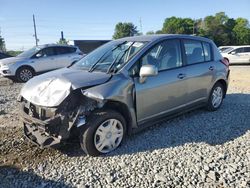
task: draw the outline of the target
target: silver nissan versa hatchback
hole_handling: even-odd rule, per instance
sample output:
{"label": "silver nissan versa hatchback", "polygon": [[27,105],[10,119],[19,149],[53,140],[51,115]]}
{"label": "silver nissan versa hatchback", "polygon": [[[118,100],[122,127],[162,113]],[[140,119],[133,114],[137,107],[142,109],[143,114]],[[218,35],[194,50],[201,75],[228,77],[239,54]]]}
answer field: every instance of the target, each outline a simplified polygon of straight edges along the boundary
{"label": "silver nissan versa hatchback", "polygon": [[67,140],[72,137],[78,136],[82,149],[88,154],[94,156],[110,152],[120,145],[126,134],[130,134],[163,118],[168,118],[195,108],[204,107],[211,111],[217,110],[221,105],[227,91],[229,72],[228,63],[220,54],[216,46],[211,40],[200,37],[184,35],[154,35],[150,36],[142,36],[130,37],[112,41],[100,47],[86,56],[75,64],[69,67],[47,73],[33,78],[24,85],[18,98],[21,104],[21,115],[24,126],[24,133],[32,142],[43,148],[56,145]]}

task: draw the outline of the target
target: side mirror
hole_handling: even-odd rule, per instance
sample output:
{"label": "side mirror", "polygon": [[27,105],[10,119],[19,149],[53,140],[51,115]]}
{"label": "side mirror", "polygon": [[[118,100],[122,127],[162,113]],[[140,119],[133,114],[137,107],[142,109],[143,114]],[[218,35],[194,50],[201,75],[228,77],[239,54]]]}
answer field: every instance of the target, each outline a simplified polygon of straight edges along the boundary
{"label": "side mirror", "polygon": [[152,76],[156,76],[158,73],[158,68],[156,66],[152,65],[147,64],[149,65],[143,65],[140,70],[139,74],[140,78],[140,83],[144,83],[147,77]]}
{"label": "side mirror", "polygon": [[43,56],[41,55],[43,54],[39,53],[37,55],[36,53],[36,58],[39,58]]}
{"label": "side mirror", "polygon": [[229,54],[233,55],[236,55],[237,53],[234,51]]}

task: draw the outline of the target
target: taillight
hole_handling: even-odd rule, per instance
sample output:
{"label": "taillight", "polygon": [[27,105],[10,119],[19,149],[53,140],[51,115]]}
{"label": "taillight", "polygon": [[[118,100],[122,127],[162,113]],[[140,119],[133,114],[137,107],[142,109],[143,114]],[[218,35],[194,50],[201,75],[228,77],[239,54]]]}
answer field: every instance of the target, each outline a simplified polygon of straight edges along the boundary
{"label": "taillight", "polygon": [[229,63],[228,59],[224,58],[221,60],[220,61],[220,62],[227,66],[228,67],[229,67]]}

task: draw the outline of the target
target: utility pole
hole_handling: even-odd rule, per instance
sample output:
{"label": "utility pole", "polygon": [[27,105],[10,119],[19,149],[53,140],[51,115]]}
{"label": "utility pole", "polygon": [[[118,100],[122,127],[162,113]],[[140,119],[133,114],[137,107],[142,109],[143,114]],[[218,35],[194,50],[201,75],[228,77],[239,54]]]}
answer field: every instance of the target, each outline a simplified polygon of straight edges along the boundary
{"label": "utility pole", "polygon": [[36,28],[36,26],[35,17],[33,13],[33,20],[34,30],[34,34],[36,46],[38,46],[38,42]]}
{"label": "utility pole", "polygon": [[139,21],[140,23],[140,28],[141,34],[143,34],[142,29],[142,23],[141,16]]}
{"label": "utility pole", "polygon": [[64,39],[64,35],[62,30],[61,32],[61,39],[63,42]]}

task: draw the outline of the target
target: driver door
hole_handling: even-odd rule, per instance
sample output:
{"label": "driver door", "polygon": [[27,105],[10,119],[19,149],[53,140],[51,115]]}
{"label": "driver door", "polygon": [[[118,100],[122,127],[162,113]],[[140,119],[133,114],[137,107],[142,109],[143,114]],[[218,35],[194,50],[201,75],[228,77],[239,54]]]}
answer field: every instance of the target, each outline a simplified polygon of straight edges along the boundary
{"label": "driver door", "polygon": [[42,72],[52,70],[57,68],[57,61],[56,57],[57,55],[54,47],[47,47],[38,52],[34,57],[32,62],[33,62],[32,64],[36,72]]}
{"label": "driver door", "polygon": [[173,111],[183,107],[186,102],[187,90],[187,82],[185,78],[186,74],[186,69],[183,65],[181,55],[181,49],[179,40],[168,40],[159,43],[150,49],[139,61],[140,67],[146,64],[150,64],[158,67],[158,75],[149,77],[146,78],[145,82],[140,83],[140,78],[136,77],[134,81],[135,82],[136,96],[136,101],[137,119],[139,124],[152,118],[161,115],[173,112]]}

